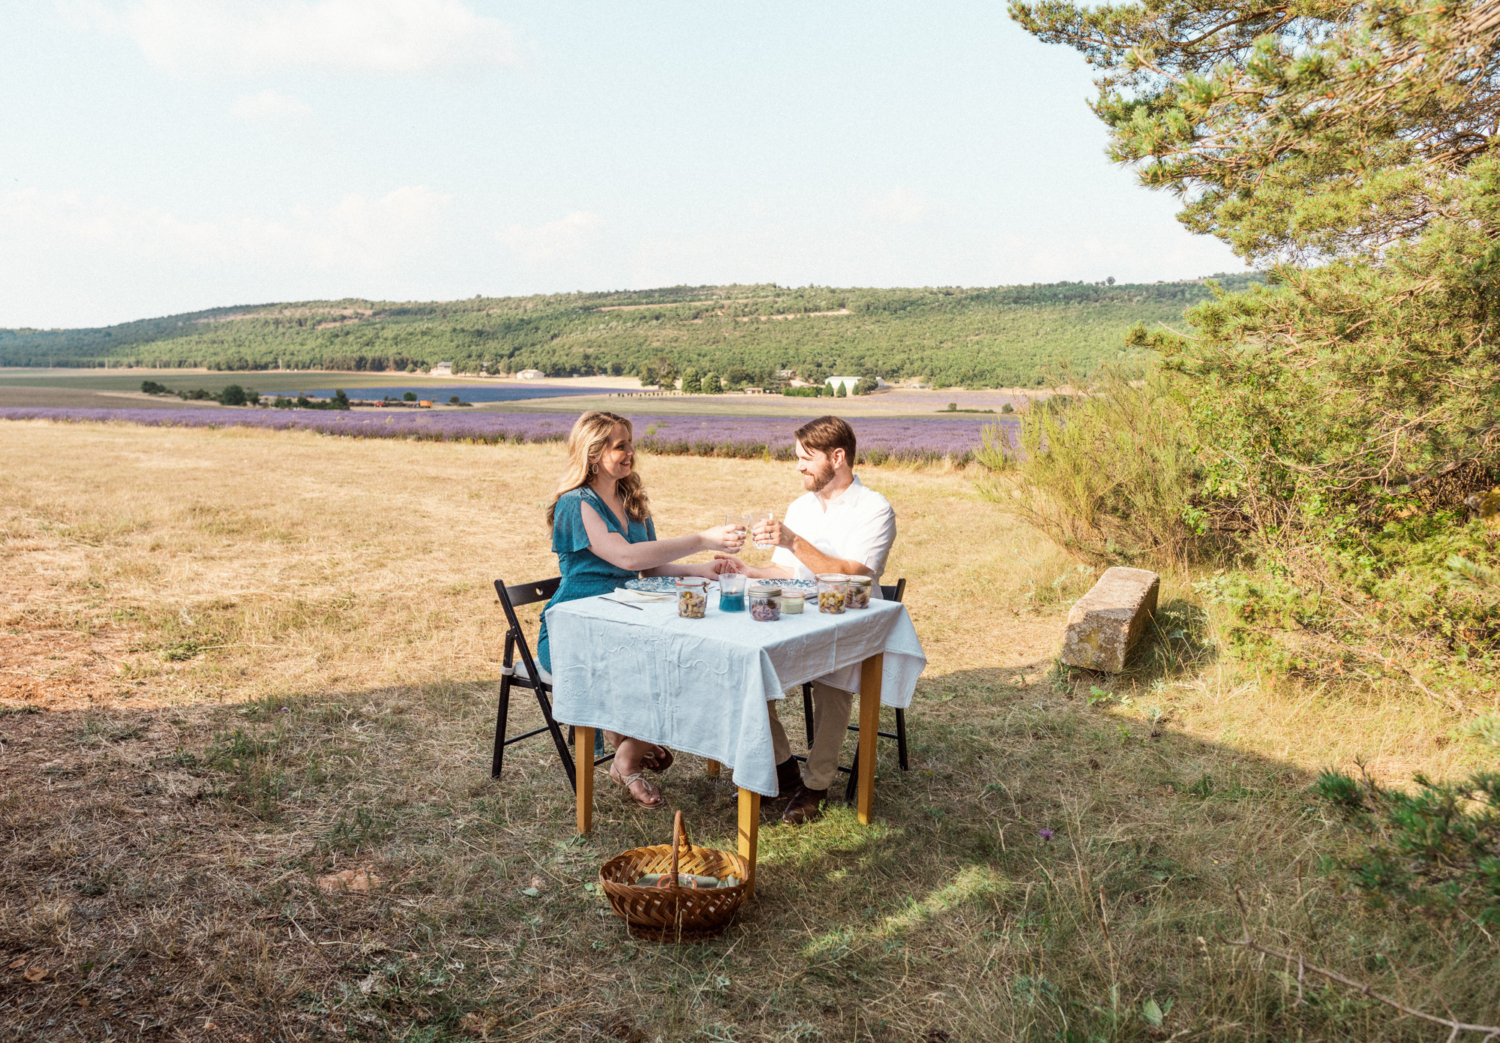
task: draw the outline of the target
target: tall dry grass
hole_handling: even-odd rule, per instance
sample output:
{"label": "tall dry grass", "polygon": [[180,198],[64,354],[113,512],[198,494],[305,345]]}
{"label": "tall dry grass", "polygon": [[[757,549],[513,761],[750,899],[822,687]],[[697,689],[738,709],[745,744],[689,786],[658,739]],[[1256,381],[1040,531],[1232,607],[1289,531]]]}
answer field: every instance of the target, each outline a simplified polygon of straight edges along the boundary
{"label": "tall dry grass", "polygon": [[[487,777],[499,627],[489,579],[533,579],[554,571],[540,520],[560,459],[557,448],[347,442],[308,435],[0,424],[0,672],[0,833],[0,1039],[103,1038],[798,1040],[1428,1039],[1431,1033],[1360,996],[1313,988],[1302,1006],[1279,968],[1216,941],[1241,929],[1237,887],[1257,933],[1425,1006],[1494,1019],[1497,946],[1465,926],[1368,916],[1318,874],[1318,857],[1348,842],[1344,827],[1305,792],[1311,769],[1360,759],[1387,778],[1460,774],[1491,755],[1437,705],[1373,697],[1362,688],[1260,679],[1221,659],[1189,581],[1167,576],[1156,641],[1128,674],[1108,680],[1053,669],[1061,609],[1088,580],[1059,550],[984,503],[961,472],[886,468],[864,476],[894,502],[902,528],[889,576],[907,575],[910,606],[932,661],[911,713],[914,770],[901,774],[883,748],[873,828],[860,828],[842,805],[800,831],[766,821],[758,897],[721,941],[680,948],[630,942],[590,888],[599,863],[621,848],[663,839],[667,820],[602,793],[594,835],[573,837],[570,796],[544,743],[513,748],[501,783]],[[673,457],[642,461],[664,534],[712,523],[729,507],[782,506],[798,489],[789,465]],[[704,842],[732,843],[734,790],[685,756],[662,785]],[[381,879],[369,892],[325,893],[319,877],[364,868]]]}

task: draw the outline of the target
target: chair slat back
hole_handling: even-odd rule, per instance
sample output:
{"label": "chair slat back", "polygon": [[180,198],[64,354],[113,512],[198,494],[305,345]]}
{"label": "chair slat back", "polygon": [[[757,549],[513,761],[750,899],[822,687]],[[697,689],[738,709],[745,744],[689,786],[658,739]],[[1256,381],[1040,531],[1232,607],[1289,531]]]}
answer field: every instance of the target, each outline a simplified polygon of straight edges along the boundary
{"label": "chair slat back", "polygon": [[902,601],[906,584],[906,577],[901,577],[895,585],[881,584],[881,592],[884,599],[896,602]]}
{"label": "chair slat back", "polygon": [[[561,577],[555,577],[538,582],[519,584],[503,588],[512,606],[518,607],[550,599],[560,586]],[[497,591],[501,586],[501,581],[496,581]]]}

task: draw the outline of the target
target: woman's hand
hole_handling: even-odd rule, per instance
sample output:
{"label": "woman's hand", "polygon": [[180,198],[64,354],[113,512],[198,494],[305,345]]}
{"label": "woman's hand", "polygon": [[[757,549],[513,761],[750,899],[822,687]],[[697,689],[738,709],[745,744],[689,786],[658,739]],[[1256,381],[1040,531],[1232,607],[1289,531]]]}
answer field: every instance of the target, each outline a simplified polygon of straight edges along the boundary
{"label": "woman's hand", "polygon": [[744,562],[737,558],[723,555],[716,555],[714,560],[709,566],[713,571],[713,575],[734,574],[748,574],[749,568]]}
{"label": "woman's hand", "polygon": [[699,535],[704,543],[704,549],[732,554],[737,553],[743,546],[745,539],[744,526],[722,525],[702,531]]}

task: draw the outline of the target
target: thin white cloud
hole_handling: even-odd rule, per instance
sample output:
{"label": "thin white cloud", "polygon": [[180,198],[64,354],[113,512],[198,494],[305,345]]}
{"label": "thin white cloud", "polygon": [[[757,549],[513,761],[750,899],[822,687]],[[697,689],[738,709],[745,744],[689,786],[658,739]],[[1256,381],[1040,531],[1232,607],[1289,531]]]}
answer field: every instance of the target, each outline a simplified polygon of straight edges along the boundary
{"label": "thin white cloud", "polygon": [[501,22],[479,14],[461,0],[131,0],[123,10],[92,6],[92,24],[130,36],[150,63],[175,74],[252,75],[280,69],[371,72],[392,75],[439,72],[465,67],[505,65],[517,60],[512,32]]}
{"label": "thin white cloud", "polygon": [[315,113],[311,107],[300,99],[269,89],[240,97],[231,108],[232,115],[251,122],[274,123],[299,122],[312,117]]}
{"label": "thin white cloud", "polygon": [[603,216],[587,211],[575,211],[556,221],[530,228],[519,225],[513,225],[497,234],[497,238],[508,246],[525,262],[532,265],[552,264],[561,261],[579,259],[594,246],[605,223]]}
{"label": "thin white cloud", "polygon": [[369,271],[386,269],[433,245],[452,198],[423,186],[407,186],[376,197],[350,194],[329,209],[301,208],[276,221],[251,216],[229,221],[191,221],[158,207],[137,208],[105,196],[88,197],[74,192],[47,193],[31,188],[0,193],[0,239],[19,248],[11,256],[58,255],[130,265],[142,260],[213,266],[247,263],[289,265],[319,269],[349,268]]}

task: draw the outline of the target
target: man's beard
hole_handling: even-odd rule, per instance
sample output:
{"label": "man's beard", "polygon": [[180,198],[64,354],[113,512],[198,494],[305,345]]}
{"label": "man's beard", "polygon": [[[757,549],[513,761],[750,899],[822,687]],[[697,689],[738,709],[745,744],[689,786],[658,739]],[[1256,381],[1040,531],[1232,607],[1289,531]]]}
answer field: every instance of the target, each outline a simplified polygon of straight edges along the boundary
{"label": "man's beard", "polygon": [[831,462],[826,462],[819,470],[808,475],[811,481],[809,491],[816,493],[820,491],[832,481],[835,475],[835,469]]}

